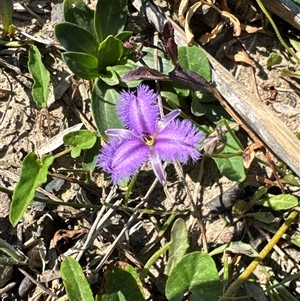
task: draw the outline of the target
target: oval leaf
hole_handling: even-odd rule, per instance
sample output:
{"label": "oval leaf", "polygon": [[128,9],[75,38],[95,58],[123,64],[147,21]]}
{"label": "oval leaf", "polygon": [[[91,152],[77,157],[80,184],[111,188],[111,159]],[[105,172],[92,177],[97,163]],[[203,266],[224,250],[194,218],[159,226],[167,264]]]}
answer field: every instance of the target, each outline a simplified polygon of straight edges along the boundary
{"label": "oval leaf", "polygon": [[[220,172],[224,175],[229,179],[233,181],[240,182],[244,181],[246,177],[246,174],[244,166],[243,161],[244,160],[242,155],[234,155],[236,151],[232,148],[227,145],[226,145],[224,149],[220,154],[220,155],[225,154],[232,154],[233,156],[226,158],[216,157],[212,157],[216,163]],[[237,149],[239,149],[239,146],[236,141],[237,137],[235,136],[235,139],[234,139],[230,133],[226,134],[228,144]],[[235,135],[234,132],[231,133]]]}
{"label": "oval leaf", "polygon": [[47,175],[48,169],[53,162],[54,158],[51,154],[40,159],[39,160],[35,153],[29,153],[24,159],[21,170],[20,178],[14,190],[10,207],[10,212],[9,219],[14,227],[22,217],[26,209],[30,204],[34,197],[35,191],[40,186],[47,181]]}
{"label": "oval leaf", "polygon": [[166,284],[166,296],[169,301],[180,301],[187,292],[191,292],[190,301],[216,301],[219,297],[219,290],[220,282],[217,269],[213,260],[208,254],[196,251],[185,255],[181,260],[172,270]]}
{"label": "oval leaf", "polygon": [[47,108],[47,102],[49,95],[49,90],[50,74],[43,64],[42,60],[41,55],[38,49],[34,44],[29,48],[28,57],[28,68],[33,77],[34,83],[32,87],[32,95],[34,100],[39,108]]}
{"label": "oval leaf", "polygon": [[294,207],[298,205],[298,199],[294,195],[286,194],[285,195],[281,194],[282,195],[278,195],[274,196],[262,201],[261,205],[262,205],[266,207],[270,207],[275,210],[286,210]]}
{"label": "oval leaf", "polygon": [[94,301],[93,295],[88,282],[86,278],[83,273],[82,269],[79,263],[74,259],[70,257],[66,257],[62,262],[60,270],[65,288],[70,301]]}
{"label": "oval leaf", "polygon": [[98,61],[96,57],[88,54],[75,52],[67,52],[62,54],[62,57],[65,62],[72,72],[73,72],[78,76],[82,78],[87,80],[91,80],[98,77],[98,71],[97,69]]}
{"label": "oval leaf", "polygon": [[195,46],[180,46],[178,49],[178,56],[180,67],[183,69],[193,71],[197,73],[209,82],[211,82],[211,69],[210,64],[205,54],[199,47]]}
{"label": "oval leaf", "polygon": [[115,65],[122,56],[124,47],[122,42],[118,39],[112,36],[109,36],[101,43],[100,44],[98,52],[98,60],[99,64],[98,69],[100,70],[105,67],[108,66]]}
{"label": "oval leaf", "polygon": [[93,147],[97,139],[96,134],[88,130],[78,130],[80,131],[76,131],[66,134],[63,139],[65,144],[73,146],[73,148],[71,152],[71,157],[73,158],[77,158],[80,154],[81,150],[85,149],[89,149]]}
{"label": "oval leaf", "polygon": [[96,300],[102,301],[111,300],[121,300],[118,298],[113,299],[107,298],[114,294],[116,298],[119,292],[125,297],[124,300],[144,301],[145,299],[142,293],[142,289],[141,282],[139,278],[135,269],[128,264],[124,263],[122,268],[117,266],[110,269],[105,272],[104,277],[105,278],[103,290],[105,294],[97,296]]}
{"label": "oval leaf", "polygon": [[98,0],[96,9],[95,14],[95,20],[94,24],[96,32],[97,37],[100,44],[104,39],[110,35],[114,36],[123,31],[124,27],[126,23],[127,15],[127,0],[110,1],[102,0]]}
{"label": "oval leaf", "polygon": [[85,53],[91,55],[96,56],[99,45],[97,41],[93,35],[89,32],[83,28],[75,24],[67,22],[63,22],[55,25],[55,36],[62,46],[68,51]]}
{"label": "oval leaf", "polygon": [[64,18],[66,22],[69,22],[77,25],[84,29],[95,36],[94,21],[94,11],[87,6],[84,2],[83,0],[65,0],[63,1],[64,9]]}
{"label": "oval leaf", "polygon": [[279,54],[272,52],[269,56],[267,60],[267,68],[269,69],[273,67],[275,65],[279,65],[282,61],[282,56]]}
{"label": "oval leaf", "polygon": [[169,275],[172,269],[181,259],[186,253],[187,250],[189,246],[188,237],[188,233],[186,227],[185,221],[181,218],[178,218],[174,223],[171,232],[171,243],[169,249],[169,258],[166,270],[166,274]]}
{"label": "oval leaf", "polygon": [[105,83],[99,79],[96,79],[93,89],[92,93],[91,102],[91,106],[93,114],[94,120],[98,130],[102,137],[106,138],[105,130],[112,128],[123,128],[123,126],[119,119],[119,118],[116,112],[116,104],[120,97],[118,90],[109,86]]}

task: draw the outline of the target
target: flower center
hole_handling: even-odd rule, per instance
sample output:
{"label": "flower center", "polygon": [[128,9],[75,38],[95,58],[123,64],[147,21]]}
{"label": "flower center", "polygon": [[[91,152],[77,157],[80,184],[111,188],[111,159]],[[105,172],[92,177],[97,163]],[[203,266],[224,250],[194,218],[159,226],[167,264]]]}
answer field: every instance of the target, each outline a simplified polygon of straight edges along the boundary
{"label": "flower center", "polygon": [[146,145],[149,145],[147,146],[152,147],[154,145],[155,141],[155,136],[153,135],[148,134],[150,133],[143,132],[142,135],[142,139]]}

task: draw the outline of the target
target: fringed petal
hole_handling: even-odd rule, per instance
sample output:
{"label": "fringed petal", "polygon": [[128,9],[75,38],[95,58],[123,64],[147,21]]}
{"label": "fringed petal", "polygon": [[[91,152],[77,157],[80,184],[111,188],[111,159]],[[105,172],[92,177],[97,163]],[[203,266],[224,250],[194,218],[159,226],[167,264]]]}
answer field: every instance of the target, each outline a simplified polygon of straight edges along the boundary
{"label": "fringed petal", "polygon": [[149,148],[144,143],[137,139],[124,139],[112,138],[102,149],[98,157],[97,162],[98,167],[100,167],[105,171],[111,174],[112,182],[116,184],[121,181],[125,181],[129,179],[138,172],[138,169],[148,160],[149,152]]}
{"label": "fringed petal", "polygon": [[199,151],[200,145],[204,138],[204,134],[198,130],[190,121],[186,120],[181,121],[177,120],[171,122],[165,129],[161,131],[157,134],[155,143],[154,148],[159,155],[162,160],[167,161],[178,160],[183,163],[187,163],[189,158],[196,162],[201,156]]}
{"label": "fringed petal", "polygon": [[148,86],[141,84],[137,89],[137,93],[123,91],[121,94],[121,98],[117,106],[117,112],[120,119],[128,129],[133,131],[140,136],[144,133],[152,135],[156,129],[156,124],[159,117],[159,108],[156,101],[158,95],[152,91]]}

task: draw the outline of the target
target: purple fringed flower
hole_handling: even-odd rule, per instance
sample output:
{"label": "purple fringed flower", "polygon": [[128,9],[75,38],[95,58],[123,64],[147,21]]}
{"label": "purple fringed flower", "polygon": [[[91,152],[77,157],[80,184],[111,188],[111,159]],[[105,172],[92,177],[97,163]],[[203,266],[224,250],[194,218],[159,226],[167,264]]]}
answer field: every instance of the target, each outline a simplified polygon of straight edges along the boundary
{"label": "purple fringed flower", "polygon": [[186,164],[190,157],[194,161],[199,159],[201,155],[197,149],[204,138],[204,134],[198,130],[190,121],[186,120],[181,121],[175,119],[180,113],[179,109],[172,111],[162,118],[160,118],[158,105],[156,101],[157,95],[147,86],[142,84],[137,89],[137,93],[122,91],[121,98],[117,106],[117,113],[120,119],[127,129],[110,129],[106,131],[106,134],[111,137],[108,142],[102,149],[97,161],[97,165],[107,172],[111,174],[112,180],[114,184],[127,180],[138,172],[138,170],[145,162],[150,161],[154,172],[160,182],[164,185],[166,181],[166,177],[161,160],[166,161],[179,161]]}

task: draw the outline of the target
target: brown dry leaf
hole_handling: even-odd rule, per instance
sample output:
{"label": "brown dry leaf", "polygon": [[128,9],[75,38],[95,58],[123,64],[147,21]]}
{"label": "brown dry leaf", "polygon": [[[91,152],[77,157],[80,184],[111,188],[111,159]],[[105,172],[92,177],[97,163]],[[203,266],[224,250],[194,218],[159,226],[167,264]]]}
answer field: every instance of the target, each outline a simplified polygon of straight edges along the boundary
{"label": "brown dry leaf", "polygon": [[201,0],[190,7],[186,15],[185,25],[184,23],[184,25],[187,42],[188,46],[189,45],[193,42],[194,38],[194,36],[190,28],[189,24],[191,19],[193,15],[196,11],[202,4]]}
{"label": "brown dry leaf", "polygon": [[245,51],[242,50],[238,52],[239,53],[234,54],[232,58],[230,58],[234,60],[232,61],[238,62],[242,62],[251,66],[253,65],[253,63],[251,59]]}
{"label": "brown dry leaf", "polygon": [[244,32],[245,31],[250,34],[253,33],[255,33],[259,31],[263,30],[263,27],[250,26],[250,25],[241,24],[241,28]]}
{"label": "brown dry leaf", "polygon": [[75,230],[59,229],[54,235],[53,239],[54,245],[57,245],[58,242],[62,242],[64,244],[68,243],[70,239],[78,238],[80,235],[84,233],[85,232],[81,229],[82,230]]}
{"label": "brown dry leaf", "polygon": [[216,37],[218,33],[220,33],[222,29],[224,26],[225,22],[221,21],[223,22],[218,23],[216,27],[212,30],[212,32],[202,35],[200,39],[199,38],[199,42],[203,45],[207,44],[209,42]]}
{"label": "brown dry leaf", "polygon": [[236,36],[240,36],[241,32],[241,26],[239,21],[235,16],[230,13],[226,11],[222,11],[222,16],[228,18],[230,21],[230,25],[233,26],[233,35]]}
{"label": "brown dry leaf", "polygon": [[185,20],[184,16],[187,10],[189,2],[189,0],[181,0],[178,11],[178,16],[180,25],[184,28]]}
{"label": "brown dry leaf", "polygon": [[[225,53],[226,57],[227,57],[235,62],[242,62],[247,64],[251,66],[253,65],[253,63],[251,59],[247,53],[243,50],[236,39],[233,39],[229,41],[226,47]],[[236,43],[238,47],[236,48],[234,48],[234,46]]]}
{"label": "brown dry leaf", "polygon": [[245,168],[248,169],[250,166],[252,162],[255,157],[255,150],[259,148],[260,148],[261,145],[256,144],[258,143],[254,143],[250,145],[244,150],[243,155],[244,160],[243,163]]}

